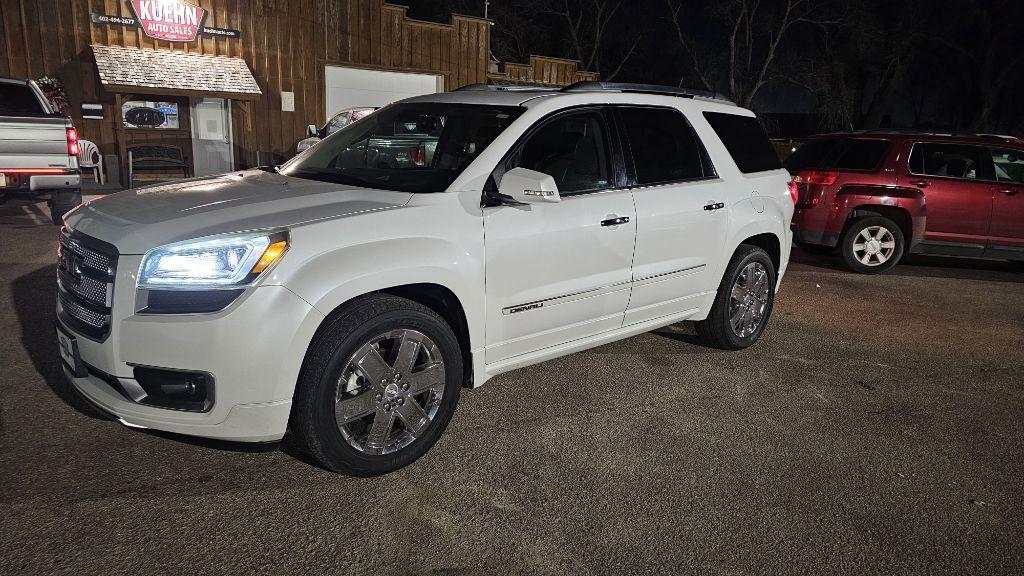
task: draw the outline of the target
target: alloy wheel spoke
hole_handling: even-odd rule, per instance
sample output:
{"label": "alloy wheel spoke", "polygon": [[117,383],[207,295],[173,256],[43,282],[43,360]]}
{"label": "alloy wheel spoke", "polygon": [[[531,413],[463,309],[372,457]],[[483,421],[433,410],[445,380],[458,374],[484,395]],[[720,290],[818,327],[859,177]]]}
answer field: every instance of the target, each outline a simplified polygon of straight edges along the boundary
{"label": "alloy wheel spoke", "polygon": [[373,346],[369,346],[365,355],[356,362],[356,366],[363,375],[371,384],[375,388],[379,387],[382,381],[388,377],[391,371],[391,367],[387,363]]}
{"label": "alloy wheel spoke", "polygon": [[410,335],[408,331],[402,331],[399,341],[397,356],[394,365],[394,369],[398,374],[408,375],[412,370],[420,350],[420,342]]}
{"label": "alloy wheel spoke", "polygon": [[340,422],[348,423],[373,413],[377,408],[377,401],[374,393],[371,390],[367,389],[355,396],[344,398],[337,402],[335,406],[335,416]]}
{"label": "alloy wheel spoke", "polygon": [[732,289],[731,296],[734,300],[738,302],[742,302],[746,297],[749,293],[749,290],[743,287],[738,284],[734,284]]}
{"label": "alloy wheel spoke", "polygon": [[863,238],[864,238],[865,241],[869,241],[873,239],[869,228],[866,228],[860,232],[859,236]]}
{"label": "alloy wheel spoke", "polygon": [[387,444],[394,421],[395,416],[393,411],[377,410],[365,443],[365,451],[372,454],[378,454],[382,453]]}
{"label": "alloy wheel spoke", "polygon": [[886,241],[881,243],[881,248],[886,249],[891,249],[895,247],[895,242],[891,240],[890,241]]}
{"label": "alloy wheel spoke", "polygon": [[872,255],[866,252],[865,252],[863,256],[860,257],[860,261],[862,264],[869,265]]}
{"label": "alloy wheel spoke", "polygon": [[415,437],[419,437],[426,429],[432,420],[414,398],[408,398],[401,406],[397,407],[396,412],[397,417],[402,421],[408,431]]}
{"label": "alloy wheel spoke", "polygon": [[409,386],[409,394],[415,394],[423,391],[443,384],[445,374],[443,362],[439,361],[435,361],[427,364],[424,364],[422,368],[411,374],[406,382]]}

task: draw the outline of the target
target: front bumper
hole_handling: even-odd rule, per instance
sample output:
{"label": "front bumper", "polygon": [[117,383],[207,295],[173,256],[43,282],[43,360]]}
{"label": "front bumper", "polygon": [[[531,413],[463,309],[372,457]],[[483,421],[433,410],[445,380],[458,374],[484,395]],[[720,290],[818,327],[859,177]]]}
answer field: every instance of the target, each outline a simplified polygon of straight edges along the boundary
{"label": "front bumper", "polygon": [[[115,283],[110,334],[100,342],[62,326],[76,338],[82,362],[90,369],[86,376],[76,378],[65,364],[65,374],[78,391],[103,411],[110,413],[126,425],[225,440],[254,442],[279,440],[286,431],[294,390],[305,351],[324,316],[284,286],[266,286],[250,289],[224,310],[210,314],[172,315],[135,314],[134,271],[138,269],[137,256],[121,256]],[[134,366],[206,372],[215,380],[215,401],[207,412],[190,412],[137,403],[113,385],[122,380],[134,381]]]}

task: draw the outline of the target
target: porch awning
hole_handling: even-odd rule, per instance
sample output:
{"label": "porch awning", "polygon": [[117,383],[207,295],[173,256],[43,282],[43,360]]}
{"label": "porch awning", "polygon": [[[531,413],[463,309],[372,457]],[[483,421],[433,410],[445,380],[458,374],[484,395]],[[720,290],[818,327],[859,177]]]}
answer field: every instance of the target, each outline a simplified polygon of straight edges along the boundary
{"label": "porch awning", "polygon": [[183,95],[217,97],[241,100],[257,100],[262,93],[248,66],[243,59],[166,50],[132,48],[94,44],[92,46],[101,82],[105,88],[113,92],[125,92],[164,95]]}

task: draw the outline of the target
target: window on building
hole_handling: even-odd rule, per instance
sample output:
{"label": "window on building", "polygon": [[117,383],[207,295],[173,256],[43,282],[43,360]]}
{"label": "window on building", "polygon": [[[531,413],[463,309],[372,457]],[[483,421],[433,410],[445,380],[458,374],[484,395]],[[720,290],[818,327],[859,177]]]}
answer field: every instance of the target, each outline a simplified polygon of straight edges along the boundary
{"label": "window on building", "polygon": [[125,101],[122,105],[122,117],[125,128],[167,129],[179,129],[179,104],[174,102],[140,101]]}

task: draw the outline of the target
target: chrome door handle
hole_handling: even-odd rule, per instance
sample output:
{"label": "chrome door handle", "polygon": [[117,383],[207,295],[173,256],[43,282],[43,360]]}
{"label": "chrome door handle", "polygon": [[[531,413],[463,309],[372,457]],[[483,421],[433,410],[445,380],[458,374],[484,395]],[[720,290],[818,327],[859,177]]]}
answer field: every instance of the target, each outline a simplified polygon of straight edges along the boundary
{"label": "chrome door handle", "polygon": [[630,217],[623,217],[614,217],[606,219],[601,221],[601,225],[606,227],[611,226],[616,226],[630,222]]}
{"label": "chrome door handle", "polygon": [[929,182],[926,180],[922,179],[918,179],[916,180],[910,180],[909,183],[920,188],[925,188],[929,186]]}
{"label": "chrome door handle", "polygon": [[1005,195],[1010,196],[1014,196],[1019,193],[1019,190],[1012,188],[1003,188],[1005,189],[1000,189],[999,192]]}
{"label": "chrome door handle", "polygon": [[713,211],[725,208],[725,203],[719,202],[717,203],[710,203],[705,205],[704,208],[705,211]]}

